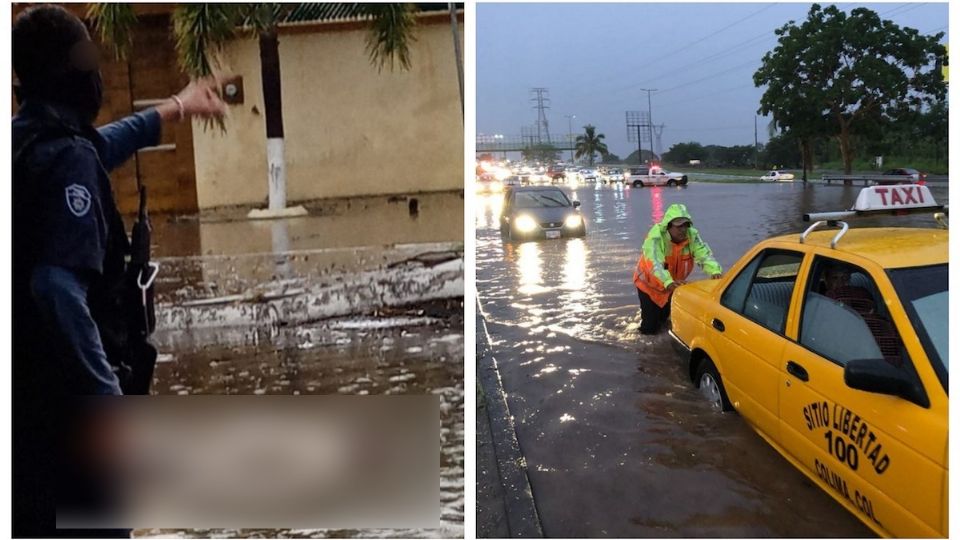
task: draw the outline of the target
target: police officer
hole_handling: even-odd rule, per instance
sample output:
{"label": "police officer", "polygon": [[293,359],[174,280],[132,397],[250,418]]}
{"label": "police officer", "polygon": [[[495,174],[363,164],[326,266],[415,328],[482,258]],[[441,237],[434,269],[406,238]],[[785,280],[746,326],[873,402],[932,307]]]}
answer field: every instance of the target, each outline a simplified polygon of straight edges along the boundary
{"label": "police officer", "polygon": [[52,453],[51,443],[63,395],[120,395],[119,380],[111,368],[101,338],[97,314],[112,283],[121,278],[129,246],[123,222],[113,197],[108,172],[126,162],[138,149],[159,143],[161,123],[196,116],[222,116],[226,108],[214,89],[215,81],[193,83],[161,104],[95,130],[92,125],[102,105],[103,85],[98,66],[97,49],[82,21],[61,7],[41,6],[26,9],[13,24],[13,66],[19,82],[16,92],[21,109],[13,119],[14,175],[13,181],[14,291],[13,305],[14,421],[14,536],[57,536],[50,492],[49,466]]}

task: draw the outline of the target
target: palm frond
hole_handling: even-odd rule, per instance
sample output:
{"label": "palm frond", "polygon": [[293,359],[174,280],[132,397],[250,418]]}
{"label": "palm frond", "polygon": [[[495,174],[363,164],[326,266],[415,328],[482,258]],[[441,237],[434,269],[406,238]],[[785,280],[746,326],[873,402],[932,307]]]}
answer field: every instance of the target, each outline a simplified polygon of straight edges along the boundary
{"label": "palm frond", "polygon": [[257,34],[275,31],[276,27],[286,16],[293,7],[289,4],[267,3],[251,3],[245,5],[240,23],[244,26],[252,28]]}
{"label": "palm frond", "polygon": [[398,62],[401,69],[406,70],[411,66],[409,45],[415,41],[416,15],[417,8],[415,4],[405,3],[360,4],[361,10],[372,17],[370,32],[367,37],[367,51],[371,62],[381,71],[387,63],[392,71]]}
{"label": "palm frond", "polygon": [[87,9],[86,17],[92,21],[93,27],[101,42],[111,47],[117,60],[125,59],[132,45],[132,29],[138,21],[131,4],[119,3],[91,3]]}
{"label": "palm frond", "polygon": [[217,55],[225,42],[235,35],[237,25],[239,24],[243,6],[238,4],[182,4],[175,9],[172,16],[175,48],[179,65],[191,78],[204,77],[213,74]]}

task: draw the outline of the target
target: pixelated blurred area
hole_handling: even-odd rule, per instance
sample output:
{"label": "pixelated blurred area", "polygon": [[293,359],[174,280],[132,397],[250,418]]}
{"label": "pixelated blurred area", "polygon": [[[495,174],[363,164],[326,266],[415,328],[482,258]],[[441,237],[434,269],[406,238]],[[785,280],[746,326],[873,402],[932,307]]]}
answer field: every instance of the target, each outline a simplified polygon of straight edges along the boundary
{"label": "pixelated blurred area", "polygon": [[153,392],[160,395],[222,394],[244,396],[300,396],[323,395],[396,396],[435,396],[439,413],[439,443],[429,455],[435,460],[439,449],[439,524],[430,527],[324,528],[319,527],[245,528],[140,528],[133,530],[133,537],[156,537],[205,538],[209,537],[288,538],[352,537],[357,538],[408,538],[463,537],[464,475],[463,299],[445,299],[405,306],[380,308],[360,314],[297,325],[219,328],[214,339],[200,332],[156,337],[176,342],[175,353],[162,357],[156,369]]}
{"label": "pixelated blurred area", "polygon": [[123,400],[101,399],[87,410],[72,439],[70,460],[61,460],[61,465],[76,464],[77,474],[96,473],[98,490],[97,513],[92,515],[87,497],[62,498],[58,513],[59,528],[120,528],[145,525],[201,528],[220,525],[355,529],[368,528],[434,529],[440,525],[439,484],[440,395],[392,396],[129,396]]}

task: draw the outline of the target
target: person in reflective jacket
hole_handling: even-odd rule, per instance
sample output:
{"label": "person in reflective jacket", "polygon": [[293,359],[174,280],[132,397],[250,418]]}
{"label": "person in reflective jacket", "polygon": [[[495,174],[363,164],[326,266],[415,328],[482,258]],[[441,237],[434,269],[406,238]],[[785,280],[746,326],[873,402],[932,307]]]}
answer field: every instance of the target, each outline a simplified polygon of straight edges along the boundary
{"label": "person in reflective jacket", "polygon": [[103,103],[103,85],[98,63],[98,47],[92,42],[83,22],[62,7],[43,5],[26,9],[15,19],[12,34],[13,67],[18,80],[16,94],[20,107],[13,121],[13,364],[14,536],[78,536],[86,533],[56,529],[51,464],[56,458],[56,437],[63,433],[64,415],[72,396],[121,394],[118,378],[113,371],[103,345],[97,315],[111,284],[123,273],[129,245],[124,225],[114,199],[108,172],[126,162],[138,149],[159,144],[162,121],[183,120],[192,116],[222,116],[226,108],[214,89],[216,81],[195,82],[161,104],[97,129],[92,126]]}
{"label": "person in reflective jacket", "polygon": [[692,219],[684,204],[673,204],[667,209],[661,222],[654,225],[646,236],[633,278],[641,304],[641,318],[640,333],[645,334],[655,334],[670,314],[670,299],[673,291],[687,279],[695,264],[714,279],[720,278],[722,270],[709,247],[692,224]]}

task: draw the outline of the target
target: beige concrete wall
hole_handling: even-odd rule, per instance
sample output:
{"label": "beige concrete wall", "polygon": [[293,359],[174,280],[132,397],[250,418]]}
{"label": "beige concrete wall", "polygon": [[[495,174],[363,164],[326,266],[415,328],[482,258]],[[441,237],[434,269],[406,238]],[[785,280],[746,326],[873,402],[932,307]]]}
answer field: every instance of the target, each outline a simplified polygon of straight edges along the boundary
{"label": "beige concrete wall", "polygon": [[[411,49],[412,67],[409,71],[379,71],[369,62],[365,49],[366,30],[359,29],[280,34],[280,49],[287,174],[287,196],[289,202],[335,197],[463,189],[463,132],[457,74],[451,31],[448,23],[421,23]],[[253,39],[239,39],[226,46],[223,58],[225,69],[243,76],[245,103],[231,106],[225,135],[215,129],[203,131],[202,123],[193,123],[198,202],[200,209],[234,205],[266,205],[267,196],[266,138],[257,42]]]}

